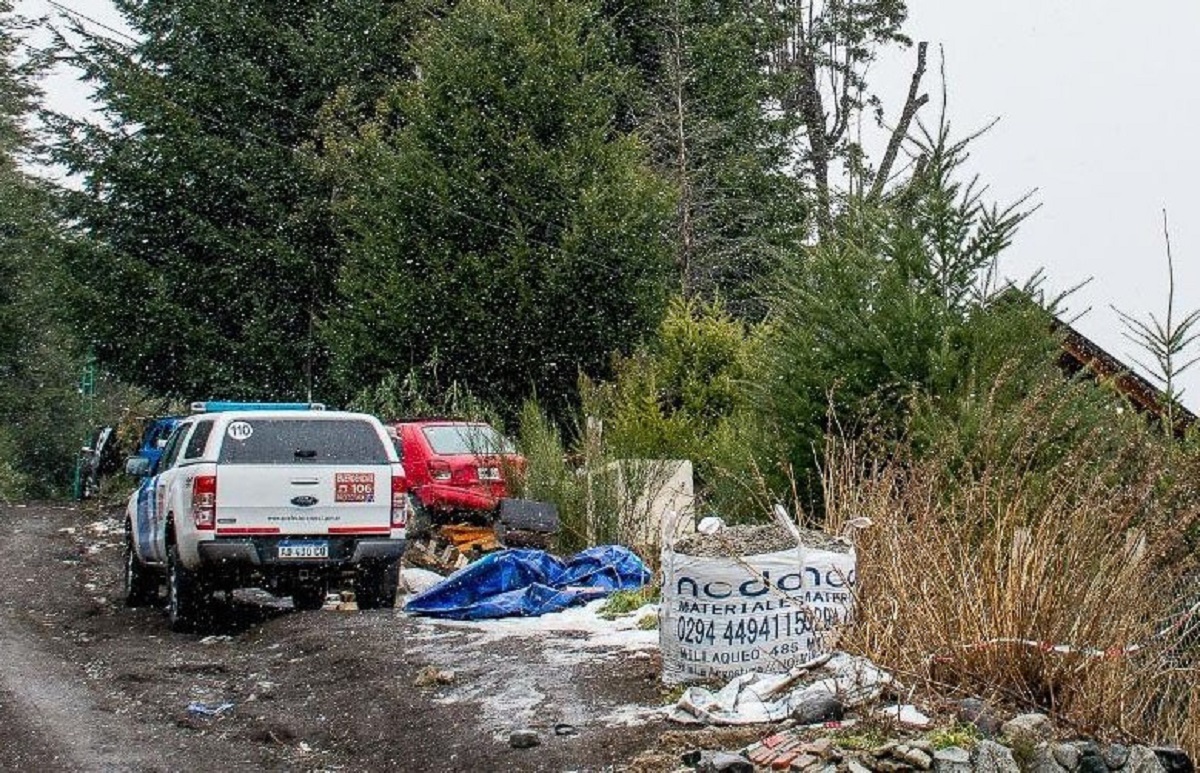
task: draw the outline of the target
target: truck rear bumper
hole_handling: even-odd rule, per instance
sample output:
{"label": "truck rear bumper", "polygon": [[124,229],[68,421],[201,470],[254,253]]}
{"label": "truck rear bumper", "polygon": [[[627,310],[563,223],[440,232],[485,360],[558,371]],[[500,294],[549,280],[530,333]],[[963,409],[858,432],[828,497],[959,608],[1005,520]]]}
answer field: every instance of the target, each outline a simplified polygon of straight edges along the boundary
{"label": "truck rear bumper", "polygon": [[362,562],[391,562],[399,559],[404,552],[406,539],[358,539],[334,538],[318,540],[328,544],[328,555],[324,558],[278,558],[278,543],[288,538],[219,538],[202,542],[197,545],[201,564],[206,565],[287,568],[294,567],[298,569],[344,564],[353,565]]}

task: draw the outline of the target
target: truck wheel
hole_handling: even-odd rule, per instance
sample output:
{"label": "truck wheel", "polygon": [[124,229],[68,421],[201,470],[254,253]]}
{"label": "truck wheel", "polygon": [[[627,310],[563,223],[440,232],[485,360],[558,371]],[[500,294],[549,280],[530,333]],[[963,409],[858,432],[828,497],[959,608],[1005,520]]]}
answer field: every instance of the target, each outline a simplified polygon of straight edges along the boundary
{"label": "truck wheel", "polygon": [[355,581],[356,602],[359,608],[364,610],[394,607],[398,588],[398,565],[395,561],[381,564],[360,565]]}
{"label": "truck wheel", "polygon": [[170,628],[177,632],[191,632],[198,626],[202,600],[195,575],[180,563],[177,546],[172,543],[167,548],[167,615]]}
{"label": "truck wheel", "polygon": [[142,564],[136,554],[132,535],[127,530],[125,540],[123,582],[124,588],[125,604],[130,607],[135,607],[153,604],[158,598],[158,577]]}
{"label": "truck wheel", "polygon": [[292,597],[294,609],[308,611],[322,609],[326,595],[324,586],[302,586],[293,589]]}

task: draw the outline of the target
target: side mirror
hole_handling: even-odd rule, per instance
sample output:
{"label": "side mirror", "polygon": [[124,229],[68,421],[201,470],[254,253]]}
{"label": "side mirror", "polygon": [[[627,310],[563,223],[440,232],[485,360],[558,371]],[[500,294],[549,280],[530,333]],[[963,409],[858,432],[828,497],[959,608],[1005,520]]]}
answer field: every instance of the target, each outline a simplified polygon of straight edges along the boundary
{"label": "side mirror", "polygon": [[151,464],[149,459],[141,456],[135,456],[126,458],[125,470],[126,474],[135,477],[144,478],[150,475],[151,471]]}

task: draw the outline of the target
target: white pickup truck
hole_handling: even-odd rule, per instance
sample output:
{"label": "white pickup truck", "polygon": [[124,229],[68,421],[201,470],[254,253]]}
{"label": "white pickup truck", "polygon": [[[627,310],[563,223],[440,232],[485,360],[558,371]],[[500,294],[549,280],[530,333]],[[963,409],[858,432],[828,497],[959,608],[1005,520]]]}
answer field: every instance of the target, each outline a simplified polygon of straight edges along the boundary
{"label": "white pickup truck", "polygon": [[212,592],[260,586],[278,595],[291,595],[297,609],[319,609],[332,582],[352,577],[360,609],[392,606],[397,586],[397,563],[403,551],[409,508],[405,475],[393,445],[380,422],[367,414],[329,411],[312,404],[195,403],[192,415],[181,421],[171,435],[154,470],[145,458],[131,457],[126,471],[145,478],[126,506],[125,602],[132,606],[155,602],[165,581],[169,624],[176,630],[191,630],[202,620]]}

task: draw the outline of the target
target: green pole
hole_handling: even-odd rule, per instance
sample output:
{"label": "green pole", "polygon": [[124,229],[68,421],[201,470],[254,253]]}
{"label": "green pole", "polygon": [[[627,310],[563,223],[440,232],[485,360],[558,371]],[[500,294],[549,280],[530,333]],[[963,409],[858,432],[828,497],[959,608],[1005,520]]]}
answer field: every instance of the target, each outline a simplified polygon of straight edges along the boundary
{"label": "green pole", "polygon": [[[85,414],[87,426],[81,448],[85,448],[90,439],[94,417],[94,401],[96,386],[96,359],[93,351],[89,349],[83,368],[79,384],[79,392],[85,400]],[[83,465],[85,460],[82,450],[77,456],[73,480],[73,495],[76,500],[83,500],[85,491],[85,485]]]}

